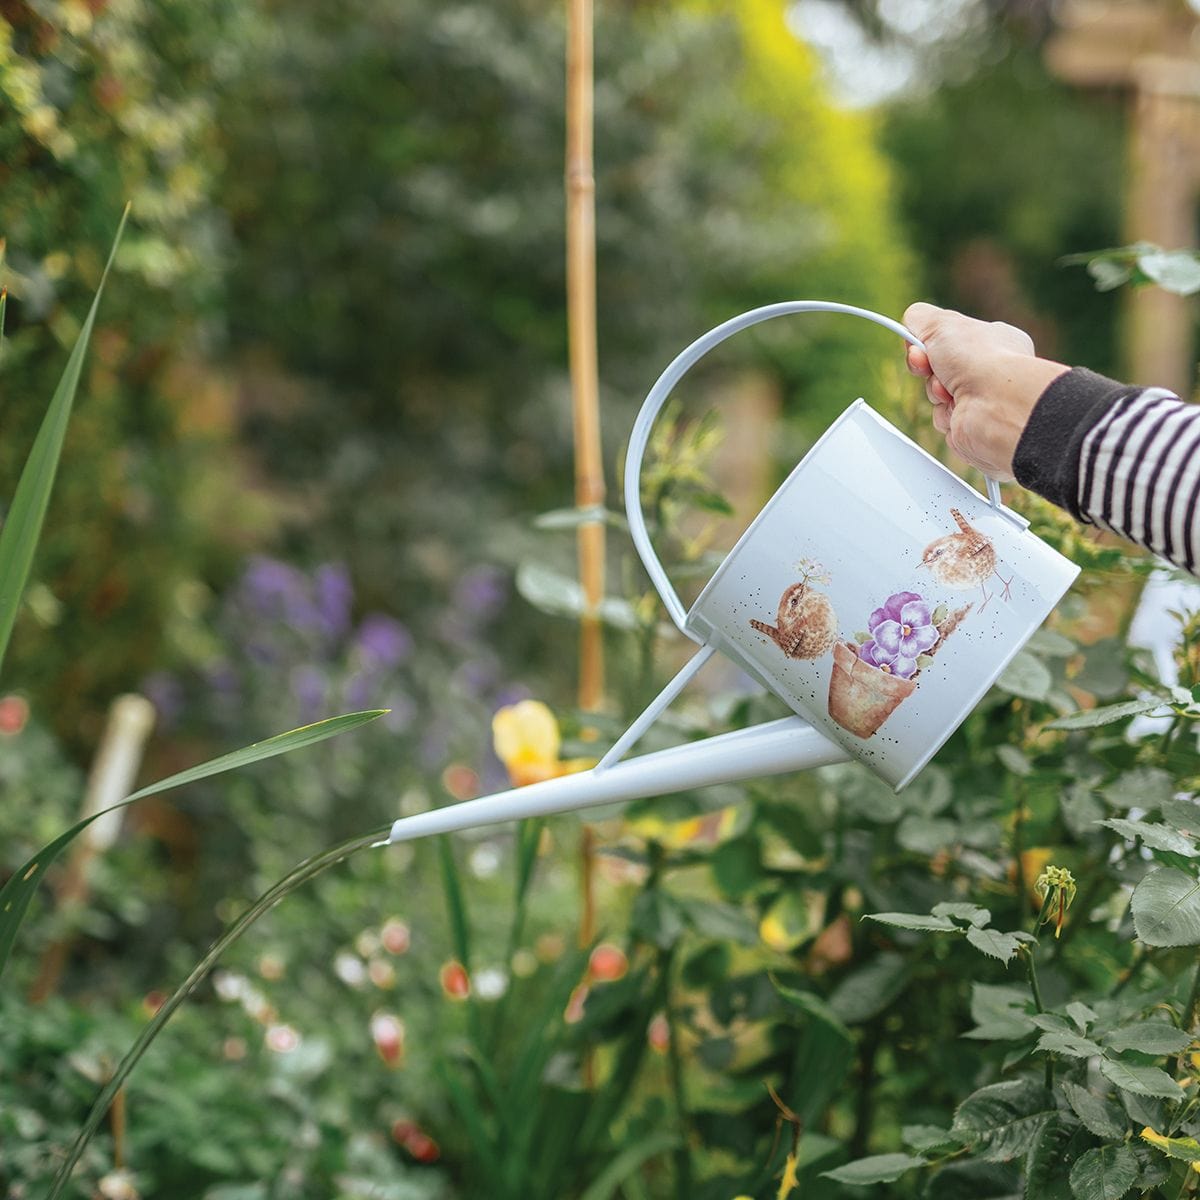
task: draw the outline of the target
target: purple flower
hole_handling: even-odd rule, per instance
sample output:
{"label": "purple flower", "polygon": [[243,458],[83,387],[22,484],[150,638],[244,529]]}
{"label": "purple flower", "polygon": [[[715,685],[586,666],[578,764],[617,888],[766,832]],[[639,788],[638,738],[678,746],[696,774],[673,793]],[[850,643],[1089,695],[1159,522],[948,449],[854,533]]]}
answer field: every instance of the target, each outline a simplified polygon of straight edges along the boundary
{"label": "purple flower", "polygon": [[389,669],[400,665],[412,651],[412,637],[404,626],[392,618],[380,613],[372,613],[363,618],[358,630],[357,637],[358,647],[368,664],[374,668]]}
{"label": "purple flower", "polygon": [[918,594],[906,592],[891,595],[882,607],[873,611],[868,622],[872,638],[859,647],[859,657],[870,665],[905,679],[911,678],[918,669],[917,657],[929,652],[939,639],[938,631],[932,622],[930,606]]}
{"label": "purple flower", "polygon": [[882,606],[874,610],[871,614],[868,621],[868,628],[873,634],[877,626],[885,621],[900,621],[902,607],[908,603],[922,600],[918,594],[910,592],[900,592],[889,596]]}
{"label": "purple flower", "polygon": [[321,614],[310,593],[309,582],[303,573],[290,565],[264,556],[254,556],[239,585],[239,596],[251,613],[274,622],[280,620],[302,632],[321,628]]}
{"label": "purple flower", "polygon": [[313,666],[301,665],[292,670],[290,680],[292,692],[296,700],[301,721],[310,722],[317,720],[325,706],[327,684],[324,675]]}
{"label": "purple flower", "polygon": [[354,594],[349,572],[342,563],[328,563],[317,568],[314,577],[317,610],[322,628],[326,635],[332,639],[341,637],[349,627],[351,610]]}
{"label": "purple flower", "polygon": [[469,614],[472,624],[487,620],[495,615],[507,599],[508,588],[505,573],[494,566],[482,565],[469,569],[460,579],[454,589],[451,604],[455,610]]}

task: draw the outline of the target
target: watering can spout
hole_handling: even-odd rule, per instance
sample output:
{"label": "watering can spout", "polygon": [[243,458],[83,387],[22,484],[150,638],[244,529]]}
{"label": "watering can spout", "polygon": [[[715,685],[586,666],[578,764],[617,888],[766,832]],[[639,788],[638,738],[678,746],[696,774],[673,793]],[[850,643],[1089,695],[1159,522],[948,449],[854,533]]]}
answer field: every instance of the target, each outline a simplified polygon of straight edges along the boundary
{"label": "watering can spout", "polygon": [[520,819],[549,815],[717,784],[797,771],[846,760],[847,753],[800,718],[794,716],[584,771],[402,818],[394,822],[387,842],[392,843]]}

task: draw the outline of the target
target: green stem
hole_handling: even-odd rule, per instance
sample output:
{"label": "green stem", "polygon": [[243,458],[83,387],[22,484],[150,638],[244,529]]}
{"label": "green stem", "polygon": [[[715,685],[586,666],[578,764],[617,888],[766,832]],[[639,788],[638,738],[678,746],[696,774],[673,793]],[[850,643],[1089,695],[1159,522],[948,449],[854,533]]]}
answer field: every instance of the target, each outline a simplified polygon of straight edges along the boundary
{"label": "green stem", "polygon": [[177,1009],[187,1000],[227,948],[235,942],[262,916],[298,887],[358,851],[376,845],[387,836],[390,826],[384,827],[352,839],[310,857],[299,864],[286,876],[261,896],[218,939],[173,994],[159,1009],[118,1065],[105,1087],[101,1090],[62,1165],[54,1178],[46,1200],[57,1200],[118,1092],[140,1059]]}
{"label": "green stem", "polygon": [[[1193,1032],[1195,1025],[1197,1004],[1200,1000],[1200,962],[1198,962],[1194,973],[1190,990],[1183,1011],[1183,1021],[1182,1028],[1189,1033]],[[1177,1073],[1179,1066],[1179,1059],[1171,1058],[1167,1064],[1167,1073],[1173,1076]]]}
{"label": "green stem", "polygon": [[[1027,945],[1023,947],[1026,960],[1029,980],[1036,1011],[1040,1014],[1045,1012],[1043,1000],[1038,979],[1033,952],[1031,947]],[[1046,1058],[1044,1083],[1047,1090],[1051,1090],[1054,1082],[1054,1056],[1047,1051]]]}
{"label": "green stem", "polygon": [[[692,1194],[691,1165],[689,1149],[687,1145],[689,1121],[683,1079],[683,1062],[679,1044],[677,1025],[672,1012],[668,984],[664,1008],[668,1029],[668,1066],[676,1119],[680,1130],[681,1142],[673,1153],[676,1170],[675,1184],[677,1200],[691,1200]],[[674,949],[662,952],[660,956],[660,969],[664,981],[668,981],[673,964]]]}
{"label": "green stem", "polygon": [[1110,993],[1113,998],[1119,995],[1130,982],[1138,975],[1149,960],[1150,954],[1142,942],[1136,943],[1133,960],[1128,968],[1120,977]]}
{"label": "green stem", "polygon": [[876,1080],[876,1060],[882,1039],[882,1023],[870,1022],[860,1048],[860,1073],[855,1103],[855,1125],[850,1144],[851,1158],[858,1158],[866,1155],[874,1123],[874,1087]]}
{"label": "green stem", "polygon": [[1019,918],[1022,922],[1028,913],[1026,908],[1028,889],[1023,860],[1023,823],[1025,788],[1018,782],[1014,785],[1015,807],[1012,837]]}

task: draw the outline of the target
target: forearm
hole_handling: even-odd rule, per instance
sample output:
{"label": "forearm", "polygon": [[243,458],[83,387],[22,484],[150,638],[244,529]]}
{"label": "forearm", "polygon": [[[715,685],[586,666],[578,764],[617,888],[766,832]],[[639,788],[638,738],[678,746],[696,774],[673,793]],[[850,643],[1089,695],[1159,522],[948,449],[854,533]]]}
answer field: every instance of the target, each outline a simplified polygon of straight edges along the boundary
{"label": "forearm", "polygon": [[1017,481],[1071,511],[1079,520],[1104,526],[1196,574],[1200,550],[1200,407],[1185,403],[1167,390],[1133,388],[1077,368],[1056,378],[1041,395],[1018,444],[1013,464]]}

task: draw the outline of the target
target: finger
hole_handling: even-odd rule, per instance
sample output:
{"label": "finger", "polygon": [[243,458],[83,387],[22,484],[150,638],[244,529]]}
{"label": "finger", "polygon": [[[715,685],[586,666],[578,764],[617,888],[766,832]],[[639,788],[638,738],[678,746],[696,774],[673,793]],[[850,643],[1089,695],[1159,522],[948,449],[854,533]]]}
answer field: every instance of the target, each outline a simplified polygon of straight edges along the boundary
{"label": "finger", "polygon": [[908,307],[903,314],[902,321],[904,325],[923,341],[933,329],[944,310],[924,302],[916,302]]}
{"label": "finger", "polygon": [[948,437],[950,432],[952,417],[952,410],[949,405],[939,404],[934,407],[932,417],[935,429],[944,436]]}
{"label": "finger", "polygon": [[941,404],[954,404],[954,396],[936,376],[932,376],[929,381],[928,386],[932,393],[936,403]]}
{"label": "finger", "polygon": [[927,354],[923,349],[909,345],[907,352],[906,359],[908,371],[916,377],[929,377],[932,373],[932,368]]}

